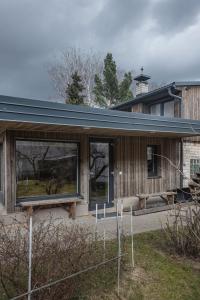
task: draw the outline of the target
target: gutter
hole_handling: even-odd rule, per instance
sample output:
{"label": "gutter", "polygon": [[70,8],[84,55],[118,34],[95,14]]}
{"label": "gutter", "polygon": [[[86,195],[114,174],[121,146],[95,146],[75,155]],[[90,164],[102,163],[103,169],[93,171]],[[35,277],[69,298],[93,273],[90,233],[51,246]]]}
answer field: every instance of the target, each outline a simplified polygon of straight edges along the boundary
{"label": "gutter", "polygon": [[178,96],[172,93],[172,88],[176,89],[176,86],[174,82],[173,85],[169,87],[168,88],[168,92],[170,96],[178,100],[180,104],[180,116],[181,118],[183,114],[182,103],[182,97],[180,96]]}

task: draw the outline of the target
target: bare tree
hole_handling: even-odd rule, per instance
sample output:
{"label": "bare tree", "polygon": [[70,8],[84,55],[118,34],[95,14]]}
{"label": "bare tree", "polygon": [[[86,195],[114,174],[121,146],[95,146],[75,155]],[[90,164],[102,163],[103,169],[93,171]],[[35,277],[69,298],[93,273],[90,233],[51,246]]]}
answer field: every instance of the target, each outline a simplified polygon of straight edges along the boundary
{"label": "bare tree", "polygon": [[52,63],[48,69],[49,76],[59,96],[66,99],[66,89],[67,85],[71,83],[71,77],[77,70],[81,78],[84,86],[86,90],[85,91],[86,95],[85,100],[86,104],[93,105],[93,97],[94,77],[96,73],[102,76],[103,70],[103,60],[100,54],[95,52],[91,49],[87,51],[85,51],[79,48],[71,47],[65,50],[60,56],[55,63]]}

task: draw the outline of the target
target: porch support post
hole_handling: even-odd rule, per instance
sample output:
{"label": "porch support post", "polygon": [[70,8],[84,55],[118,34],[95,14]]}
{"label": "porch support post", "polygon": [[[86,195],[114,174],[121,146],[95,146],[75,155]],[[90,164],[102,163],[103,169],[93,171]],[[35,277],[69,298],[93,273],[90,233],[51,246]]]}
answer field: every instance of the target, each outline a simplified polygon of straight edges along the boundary
{"label": "porch support post", "polygon": [[87,135],[83,135],[81,136],[80,155],[80,191],[81,195],[83,195],[85,204],[86,203],[89,203],[89,140]]}
{"label": "porch support post", "polygon": [[15,159],[15,140],[13,135],[11,131],[6,131],[4,141],[4,151],[5,171],[4,194],[5,196],[5,207],[8,213],[14,212],[15,211],[16,193],[16,180]]}

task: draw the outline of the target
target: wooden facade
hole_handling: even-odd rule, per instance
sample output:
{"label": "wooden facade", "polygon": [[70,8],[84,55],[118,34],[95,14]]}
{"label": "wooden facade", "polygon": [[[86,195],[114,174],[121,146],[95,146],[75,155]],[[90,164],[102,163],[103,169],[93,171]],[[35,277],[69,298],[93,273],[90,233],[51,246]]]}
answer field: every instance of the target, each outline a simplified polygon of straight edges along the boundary
{"label": "wooden facade", "polygon": [[[181,88],[182,102],[182,118],[194,120],[200,120],[200,86],[194,86],[190,87],[183,87]],[[189,138],[184,138],[185,141],[196,142],[200,142],[200,137],[187,137]]]}
{"label": "wooden facade", "polygon": [[[180,184],[180,172],[176,169],[180,164],[180,138],[170,138],[127,136],[108,136],[109,139],[112,139],[114,148],[114,198],[129,197],[136,195],[138,193],[152,193],[170,190],[177,188]],[[60,141],[76,141],[80,143],[80,193],[83,197],[84,202],[89,203],[89,144],[90,134],[71,134],[63,132],[26,131],[7,130],[6,132],[2,133],[4,170],[4,183],[3,185],[5,206],[8,212],[13,212],[17,210],[16,205],[16,172],[15,143],[17,139],[51,140]],[[160,176],[155,178],[148,178],[147,173],[147,145],[160,145],[161,151],[161,165]],[[95,137],[101,138],[100,134]]]}

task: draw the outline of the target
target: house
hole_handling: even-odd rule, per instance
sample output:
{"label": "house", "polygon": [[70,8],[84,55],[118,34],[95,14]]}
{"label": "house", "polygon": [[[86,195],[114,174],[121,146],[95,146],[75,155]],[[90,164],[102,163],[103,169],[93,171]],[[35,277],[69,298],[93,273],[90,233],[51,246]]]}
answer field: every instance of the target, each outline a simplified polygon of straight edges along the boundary
{"label": "house", "polygon": [[[155,115],[115,110],[101,109],[36,100],[4,96],[0,96],[0,186],[1,204],[7,213],[20,211],[31,205],[41,207],[47,204],[53,207],[59,205],[66,205],[76,200],[76,212],[80,215],[94,209],[97,203],[100,207],[105,203],[109,206],[114,206],[115,199],[132,197],[138,193],[151,193],[170,190],[179,187],[181,178],[179,170],[173,166],[180,166],[181,156],[180,148],[183,138],[195,137],[200,134],[200,121],[178,118],[168,118]],[[173,85],[169,87],[174,94],[179,93]],[[168,87],[161,92],[171,99],[168,93]],[[144,104],[138,103],[138,107]]]}
{"label": "house", "polygon": [[[196,120],[200,120],[200,81],[196,81],[174,82],[152,91],[148,91],[148,81],[150,77],[143,74],[143,69],[141,74],[135,78],[136,82],[136,98],[132,100],[113,107],[114,110],[134,112],[138,112],[157,116],[161,116],[169,118],[175,118]],[[196,136],[197,137],[183,137],[181,149],[182,154],[182,164],[181,168],[184,174],[181,185],[187,188],[189,178],[195,174],[195,172],[200,170],[200,138]]]}

